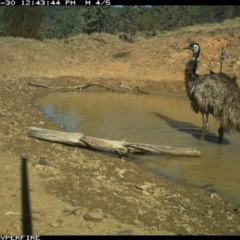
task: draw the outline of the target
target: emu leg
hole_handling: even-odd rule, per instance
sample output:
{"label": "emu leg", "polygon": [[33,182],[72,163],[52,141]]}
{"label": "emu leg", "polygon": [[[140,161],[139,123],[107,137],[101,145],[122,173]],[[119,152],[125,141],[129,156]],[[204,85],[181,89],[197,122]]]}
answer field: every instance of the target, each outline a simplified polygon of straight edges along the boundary
{"label": "emu leg", "polygon": [[203,139],[205,135],[208,131],[209,130],[208,119],[208,113],[202,113],[203,124],[201,136],[200,140],[204,140]]}
{"label": "emu leg", "polygon": [[219,143],[222,144],[224,133],[223,124],[222,126],[222,123],[218,129],[219,137]]}

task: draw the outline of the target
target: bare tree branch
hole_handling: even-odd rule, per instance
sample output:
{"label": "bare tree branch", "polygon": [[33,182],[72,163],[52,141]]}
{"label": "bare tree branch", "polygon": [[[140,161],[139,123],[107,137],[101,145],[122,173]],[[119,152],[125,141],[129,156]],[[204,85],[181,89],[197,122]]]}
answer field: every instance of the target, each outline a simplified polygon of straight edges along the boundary
{"label": "bare tree branch", "polygon": [[[126,93],[127,92],[123,90],[115,86],[115,85],[105,78],[101,76],[92,76],[87,82],[83,84],[71,87],[72,86],[60,87],[54,87],[43,84],[28,82],[28,85],[34,87],[39,87],[43,88],[52,89],[63,90],[63,89],[67,90],[71,90],[80,89],[80,90],[85,89],[91,86],[95,86],[107,89],[107,90],[123,92],[124,93]],[[104,86],[99,84],[93,83],[91,82],[95,79],[99,79],[98,78],[105,80],[111,87]],[[121,80],[120,86],[123,87],[127,88],[131,90],[135,90],[140,92],[142,93],[149,94],[146,92],[141,90],[137,87],[133,88],[127,86],[123,86],[122,79]]]}

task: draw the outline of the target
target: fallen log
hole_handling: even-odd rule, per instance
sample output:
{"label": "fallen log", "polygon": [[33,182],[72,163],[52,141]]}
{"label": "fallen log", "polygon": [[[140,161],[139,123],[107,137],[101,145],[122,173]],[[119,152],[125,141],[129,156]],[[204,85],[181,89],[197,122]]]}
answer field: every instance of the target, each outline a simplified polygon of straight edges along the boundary
{"label": "fallen log", "polygon": [[83,147],[97,150],[102,151],[107,151],[120,154],[120,156],[125,155],[137,153],[146,154],[144,153],[149,153],[161,155],[165,155],[171,157],[181,156],[192,157],[201,157],[201,152],[195,148],[174,148],[171,146],[155,145],[140,143],[131,143],[124,140],[120,141],[113,140],[109,140],[88,136],[81,133],[73,133],[63,132],[45,129],[34,127],[30,127],[28,130],[28,136],[39,139],[71,145]]}

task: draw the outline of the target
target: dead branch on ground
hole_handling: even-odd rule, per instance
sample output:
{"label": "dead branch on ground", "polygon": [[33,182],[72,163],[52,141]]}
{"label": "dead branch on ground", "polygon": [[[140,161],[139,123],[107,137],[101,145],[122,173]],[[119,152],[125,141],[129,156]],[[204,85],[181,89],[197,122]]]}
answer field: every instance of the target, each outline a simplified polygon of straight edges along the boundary
{"label": "dead branch on ground", "polygon": [[[72,86],[60,87],[56,87],[50,86],[43,84],[28,82],[28,85],[34,87],[38,87],[50,89],[63,90],[74,90],[78,89],[80,90],[85,89],[91,86],[95,86],[107,89],[107,90],[123,92],[123,93],[127,93],[124,90],[117,87],[112,83],[108,80],[101,76],[95,76],[91,78],[85,83],[80,85],[79,85],[71,87]],[[93,80],[99,78],[104,80],[112,87],[107,87],[99,84],[93,83]],[[141,90],[137,87],[133,88],[126,86],[124,86],[121,79],[120,87],[123,88],[127,88],[131,90],[135,90],[141,93],[149,94],[150,93]]]}
{"label": "dead branch on ground", "polygon": [[122,77],[120,81],[120,85],[122,88],[126,88],[132,91],[133,90],[135,90],[141,93],[148,94],[150,93],[147,92],[142,90],[138,87],[133,87],[127,86],[123,84],[123,79]]}

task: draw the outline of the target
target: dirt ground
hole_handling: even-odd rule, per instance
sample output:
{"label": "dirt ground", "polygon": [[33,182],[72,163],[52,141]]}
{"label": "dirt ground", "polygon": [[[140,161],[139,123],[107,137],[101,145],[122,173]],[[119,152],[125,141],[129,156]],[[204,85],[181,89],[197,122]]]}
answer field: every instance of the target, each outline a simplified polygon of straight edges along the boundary
{"label": "dirt ground", "polygon": [[[240,46],[238,42],[240,34],[203,35],[189,34],[161,36],[135,43],[125,43],[118,40],[110,41],[109,36],[89,37],[77,37],[67,40],[42,42],[18,38],[0,38],[0,165],[1,180],[0,185],[0,212],[1,216],[0,234],[16,235],[21,234],[51,235],[155,235],[240,234],[240,208],[224,201],[215,193],[168,179],[141,168],[129,159],[114,157],[84,149],[28,138],[27,130],[31,126],[63,131],[63,129],[52,122],[39,110],[35,103],[37,98],[56,90],[28,87],[28,81],[55,86],[73,86],[86,82],[91,76],[103,76],[118,86],[121,77],[125,85],[139,87],[143,90],[160,94],[167,93],[186,97],[183,74],[185,63],[192,53],[182,49],[193,41],[200,43],[201,49],[199,73],[205,73],[211,70],[218,72],[221,48],[225,47],[227,57],[223,67],[223,72],[240,74]],[[27,208],[27,186],[23,184],[24,160],[26,158],[30,200],[30,213]],[[123,52],[128,54],[117,58],[112,56]],[[102,84],[104,80],[97,80]]]}

